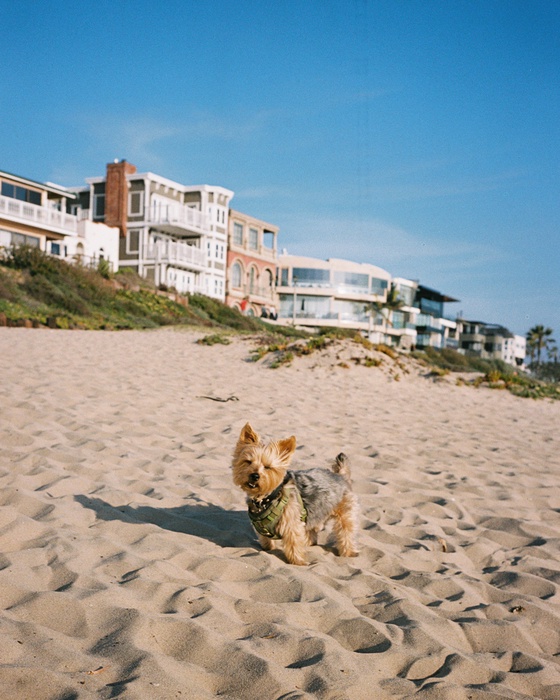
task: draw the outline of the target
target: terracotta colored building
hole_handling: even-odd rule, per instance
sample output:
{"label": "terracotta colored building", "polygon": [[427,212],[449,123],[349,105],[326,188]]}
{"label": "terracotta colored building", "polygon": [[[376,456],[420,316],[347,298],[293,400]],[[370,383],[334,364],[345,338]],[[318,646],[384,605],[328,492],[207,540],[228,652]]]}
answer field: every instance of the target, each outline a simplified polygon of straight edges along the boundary
{"label": "terracotta colored building", "polygon": [[244,314],[274,319],[277,315],[277,297],[275,285],[277,264],[277,243],[278,227],[237,211],[230,209],[229,216],[226,291],[226,305],[239,308]]}

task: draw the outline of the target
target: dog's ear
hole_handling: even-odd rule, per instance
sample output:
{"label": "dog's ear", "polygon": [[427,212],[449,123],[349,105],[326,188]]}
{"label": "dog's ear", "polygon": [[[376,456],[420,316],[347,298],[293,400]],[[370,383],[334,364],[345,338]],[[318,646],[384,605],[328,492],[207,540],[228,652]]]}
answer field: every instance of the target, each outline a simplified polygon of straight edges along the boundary
{"label": "dog's ear", "polygon": [[281,457],[283,461],[289,462],[296,448],[296,439],[294,435],[288,438],[278,441],[278,449]]}
{"label": "dog's ear", "polygon": [[260,439],[257,433],[253,429],[248,421],[242,429],[239,439],[239,442],[245,444],[259,444]]}

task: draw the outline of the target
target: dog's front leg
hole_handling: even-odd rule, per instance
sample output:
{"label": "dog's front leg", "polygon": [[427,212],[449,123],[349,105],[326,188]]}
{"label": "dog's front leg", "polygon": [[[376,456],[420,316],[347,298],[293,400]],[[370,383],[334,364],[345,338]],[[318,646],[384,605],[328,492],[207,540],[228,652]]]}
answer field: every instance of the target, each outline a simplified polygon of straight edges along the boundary
{"label": "dog's front leg", "polygon": [[272,551],[275,547],[274,540],[271,539],[263,535],[259,534],[258,535],[258,539],[261,546],[263,550],[268,551]]}
{"label": "dog's front leg", "polygon": [[307,565],[305,554],[307,546],[307,536],[305,526],[301,519],[301,512],[299,504],[296,499],[292,496],[286,507],[278,524],[278,531],[282,539],[284,552],[289,563],[291,564],[303,566]]}

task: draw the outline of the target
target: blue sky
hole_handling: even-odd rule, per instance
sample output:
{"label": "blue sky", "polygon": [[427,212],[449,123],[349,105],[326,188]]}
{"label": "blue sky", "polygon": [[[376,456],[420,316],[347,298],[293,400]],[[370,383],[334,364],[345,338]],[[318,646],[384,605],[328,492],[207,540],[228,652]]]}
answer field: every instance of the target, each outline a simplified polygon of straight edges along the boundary
{"label": "blue sky", "polygon": [[337,257],[377,264],[395,275],[410,278],[462,300],[446,308],[472,319],[501,323],[521,334],[537,323],[551,326],[560,342],[560,4],[555,0],[296,0],[160,0],[101,0],[97,2],[4,0],[0,30],[0,169],[42,181],[80,186],[86,177],[104,174],[106,163],[122,157],[139,167],[186,184],[219,184],[236,191],[232,207],[280,226],[279,246],[288,252],[322,258]]}

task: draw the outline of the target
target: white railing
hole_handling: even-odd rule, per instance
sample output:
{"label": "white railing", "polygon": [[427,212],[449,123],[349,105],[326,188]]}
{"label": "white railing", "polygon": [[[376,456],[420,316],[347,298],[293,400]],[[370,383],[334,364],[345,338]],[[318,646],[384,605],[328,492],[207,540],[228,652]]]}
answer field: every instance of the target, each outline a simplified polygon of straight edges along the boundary
{"label": "white railing", "polygon": [[151,241],[143,248],[143,256],[144,260],[153,260],[159,263],[173,264],[184,267],[193,267],[202,268],[206,267],[206,257],[205,252],[201,249],[185,243],[168,240],[159,240],[157,241]]}
{"label": "white railing", "polygon": [[67,233],[76,233],[78,225],[78,217],[49,207],[45,207],[28,203],[8,197],[0,195],[0,214],[35,224],[36,226],[41,227],[60,230]]}
{"label": "white railing", "polygon": [[207,216],[197,209],[179,204],[175,205],[171,205],[159,203],[155,203],[151,207],[146,209],[146,221],[154,225],[179,227],[188,230],[206,230],[208,227],[208,221]]}

